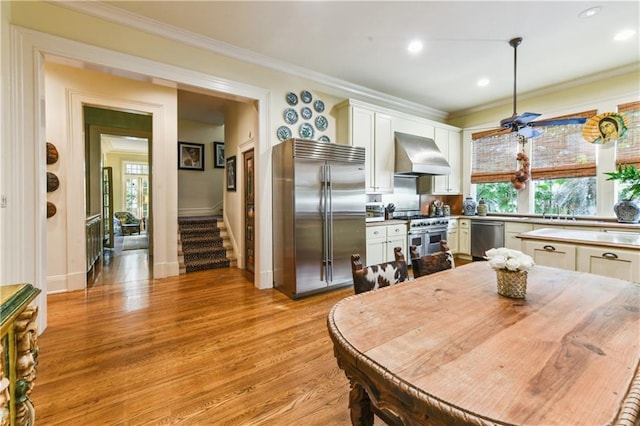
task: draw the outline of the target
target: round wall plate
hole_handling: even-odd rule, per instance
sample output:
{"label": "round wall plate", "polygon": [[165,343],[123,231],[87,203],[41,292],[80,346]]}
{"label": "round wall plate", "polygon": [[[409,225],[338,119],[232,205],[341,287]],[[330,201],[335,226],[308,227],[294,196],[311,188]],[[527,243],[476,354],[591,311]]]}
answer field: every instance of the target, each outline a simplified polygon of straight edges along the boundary
{"label": "round wall plate", "polygon": [[58,189],[60,183],[58,178],[55,174],[51,172],[47,172],[47,192],[53,192]]}
{"label": "round wall plate", "polygon": [[59,157],[59,154],[56,147],[52,143],[48,142],[46,143],[47,155],[47,164],[53,164],[57,162]]}

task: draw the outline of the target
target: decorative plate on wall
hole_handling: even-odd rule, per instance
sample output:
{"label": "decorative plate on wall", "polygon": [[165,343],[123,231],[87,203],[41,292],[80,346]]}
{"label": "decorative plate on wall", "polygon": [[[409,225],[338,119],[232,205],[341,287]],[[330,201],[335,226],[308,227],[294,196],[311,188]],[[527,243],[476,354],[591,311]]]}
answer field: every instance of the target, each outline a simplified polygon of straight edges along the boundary
{"label": "decorative plate on wall", "polygon": [[50,202],[47,202],[47,218],[49,218],[55,215],[57,211],[56,205]]}
{"label": "decorative plate on wall", "polygon": [[307,120],[311,118],[313,113],[312,112],[311,108],[307,107],[303,107],[301,110],[301,114],[303,118]]}
{"label": "decorative plate on wall", "polygon": [[300,125],[299,129],[299,133],[300,137],[307,139],[309,139],[313,138],[315,132],[313,128],[310,124],[306,123],[304,123]]}
{"label": "decorative plate on wall", "polygon": [[298,97],[295,93],[291,92],[288,92],[286,96],[286,100],[289,105],[294,106],[298,104]]}
{"label": "decorative plate on wall", "polygon": [[320,136],[318,140],[321,142],[331,143],[329,142],[331,142],[329,137],[325,135],[321,136]]}
{"label": "decorative plate on wall", "polygon": [[280,126],[277,130],[277,136],[280,141],[284,141],[291,138],[292,137],[292,133],[288,126]]}
{"label": "decorative plate on wall", "polygon": [[309,103],[312,101],[312,96],[310,92],[305,90],[303,90],[300,95],[301,101],[308,104]]}
{"label": "decorative plate on wall", "polygon": [[324,102],[320,100],[316,100],[314,103],[314,110],[315,108],[316,112],[321,113],[324,111],[325,107]]}
{"label": "decorative plate on wall", "polygon": [[55,174],[51,172],[47,172],[47,192],[53,192],[58,189],[60,183],[58,178]]}
{"label": "decorative plate on wall", "polygon": [[325,116],[320,115],[318,116],[317,116],[315,120],[315,124],[316,128],[320,131],[323,131],[327,129],[328,125],[328,121]]}
{"label": "decorative plate on wall", "polygon": [[287,124],[295,124],[298,120],[298,113],[292,108],[286,108],[284,112],[284,119]]}
{"label": "decorative plate on wall", "polygon": [[53,143],[47,142],[46,145],[47,161],[47,165],[56,163],[58,161],[59,155],[57,149]]}

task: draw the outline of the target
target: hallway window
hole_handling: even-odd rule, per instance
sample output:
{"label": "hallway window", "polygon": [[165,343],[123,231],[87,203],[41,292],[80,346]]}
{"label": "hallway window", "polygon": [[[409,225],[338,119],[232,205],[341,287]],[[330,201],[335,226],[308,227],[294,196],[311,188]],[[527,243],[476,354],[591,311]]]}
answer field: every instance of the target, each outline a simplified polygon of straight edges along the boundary
{"label": "hallway window", "polygon": [[137,217],[143,219],[147,218],[149,206],[148,163],[143,163],[124,162],[124,179],[125,209]]}

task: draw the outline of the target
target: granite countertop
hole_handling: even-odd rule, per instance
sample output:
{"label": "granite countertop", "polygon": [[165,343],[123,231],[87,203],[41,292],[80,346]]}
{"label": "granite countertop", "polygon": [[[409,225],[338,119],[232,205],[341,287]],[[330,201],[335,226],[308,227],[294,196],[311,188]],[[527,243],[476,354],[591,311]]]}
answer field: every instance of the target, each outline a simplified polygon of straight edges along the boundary
{"label": "granite countertop", "polygon": [[526,239],[565,242],[577,244],[605,246],[636,250],[640,250],[640,233],[610,232],[604,232],[581,230],[544,228],[536,230],[518,234],[517,238]]}
{"label": "granite countertop", "polygon": [[400,224],[406,224],[409,222],[406,220],[393,219],[389,220],[373,222],[367,222],[366,225],[367,227],[378,226],[382,226]]}
{"label": "granite countertop", "polygon": [[507,222],[516,222],[538,224],[553,226],[575,226],[616,228],[640,231],[640,224],[622,223],[618,222],[614,219],[584,219],[580,218],[575,220],[569,219],[549,219],[538,216],[520,216],[510,215],[506,216],[494,215],[488,215],[486,216],[459,216],[459,218],[466,218],[474,220],[497,220]]}

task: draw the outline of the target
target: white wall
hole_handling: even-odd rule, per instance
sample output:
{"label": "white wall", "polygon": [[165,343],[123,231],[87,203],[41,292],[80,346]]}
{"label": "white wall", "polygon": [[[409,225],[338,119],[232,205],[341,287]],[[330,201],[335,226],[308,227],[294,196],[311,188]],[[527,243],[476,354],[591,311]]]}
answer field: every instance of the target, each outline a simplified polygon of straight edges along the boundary
{"label": "white wall", "polygon": [[[530,96],[518,102],[519,112],[529,111],[543,114],[540,119],[550,118],[595,109],[600,113],[617,111],[617,105],[640,100],[640,75],[636,73],[628,73],[588,84],[563,90],[558,90],[553,93],[537,96]],[[500,120],[513,114],[509,106],[505,106],[461,116],[449,121],[453,124],[465,128],[463,135],[463,194],[474,194],[474,185],[470,185],[471,167],[471,134],[478,131],[496,128]],[[604,172],[615,170],[615,144],[597,145],[597,217],[614,218],[613,206],[617,201],[615,182],[606,180]],[[519,213],[527,214],[534,205],[528,201],[533,199],[533,185],[529,185],[527,189],[520,192],[518,201]]]}
{"label": "white wall", "polygon": [[49,194],[49,200],[56,204],[58,213],[47,221],[46,277],[48,293],[82,289],[86,286],[85,246],[84,227],[85,215],[84,184],[84,124],[81,107],[85,104],[153,113],[152,174],[152,207],[154,224],[153,231],[153,276],[157,278],[177,274],[177,121],[169,118],[177,115],[177,93],[174,89],[53,63],[45,63],[45,91],[46,139],[58,148],[59,160],[51,170],[55,170],[61,184],[58,190]]}
{"label": "white wall", "polygon": [[223,202],[223,189],[224,169],[214,167],[214,142],[225,142],[225,131],[224,126],[214,126],[204,123],[182,120],[178,120],[178,137],[179,141],[205,144],[205,156],[204,171],[184,170],[178,170],[178,216],[221,215]]}

